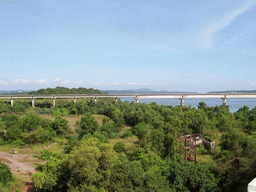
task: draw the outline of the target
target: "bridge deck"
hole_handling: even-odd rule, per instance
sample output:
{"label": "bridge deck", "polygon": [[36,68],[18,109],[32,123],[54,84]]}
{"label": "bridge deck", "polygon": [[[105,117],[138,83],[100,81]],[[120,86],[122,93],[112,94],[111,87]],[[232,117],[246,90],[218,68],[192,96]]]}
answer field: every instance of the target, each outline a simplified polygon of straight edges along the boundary
{"label": "bridge deck", "polygon": [[231,98],[256,98],[256,94],[79,94],[61,95],[57,95],[51,94],[53,95],[0,95],[0,99],[3,98],[8,98],[6,99],[15,98],[64,98],[88,98],[111,97],[116,98],[116,97],[120,98],[121,97],[135,97],[139,99],[152,99],[171,98],[185,98],[183,99],[190,98],[224,98],[222,97]]}

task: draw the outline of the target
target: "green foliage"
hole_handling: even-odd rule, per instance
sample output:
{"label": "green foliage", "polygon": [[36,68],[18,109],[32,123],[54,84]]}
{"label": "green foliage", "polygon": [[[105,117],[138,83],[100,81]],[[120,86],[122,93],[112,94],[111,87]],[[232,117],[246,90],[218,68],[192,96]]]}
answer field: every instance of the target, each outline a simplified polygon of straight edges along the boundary
{"label": "green foliage", "polygon": [[118,142],[113,146],[113,150],[115,150],[117,152],[124,152],[125,150],[124,146],[125,148],[125,144],[122,142]]}
{"label": "green foliage", "polygon": [[85,113],[81,118],[81,119],[78,123],[80,127],[80,130],[78,130],[79,134],[80,139],[81,138],[85,135],[88,134],[93,134],[97,129],[98,131],[99,125],[98,123],[92,115],[91,113]]}
{"label": "green foliage", "polygon": [[82,87],[75,89],[77,88],[73,88],[71,89],[64,87],[60,87],[58,86],[55,88],[40,89],[36,91],[32,91],[28,93],[31,94],[37,94],[41,95],[46,94],[102,94],[105,92],[100,92],[99,90],[91,88],[87,89],[88,88],[82,88]]}
{"label": "green foliage", "polygon": [[25,115],[21,120],[21,127],[20,127],[23,131],[24,132],[28,132],[34,129],[38,129],[36,128],[42,124],[42,120],[40,115],[38,114],[33,113],[29,113]]}
{"label": "green foliage", "polygon": [[66,158],[62,160],[56,158],[52,158],[43,166],[42,171],[32,175],[32,179],[35,185],[35,188],[39,190],[39,189],[55,191],[93,191],[102,190],[108,186],[110,182],[112,168],[116,159],[116,154],[113,149],[108,146],[104,144],[99,143],[97,139],[93,138],[89,138],[88,140],[82,140],[78,146],[76,146]]}
{"label": "green foliage", "polygon": [[184,164],[174,164],[176,165],[170,167],[168,175],[168,178],[173,191],[181,191],[179,192],[188,191],[198,191],[202,192],[207,191],[220,191],[217,187],[217,181],[214,176],[205,165],[186,163],[182,163]]}
{"label": "green foliage", "polygon": [[38,126],[36,131],[32,131],[28,133],[24,133],[22,136],[22,140],[26,143],[30,144],[37,143],[42,143],[46,142],[53,141],[53,139],[56,135],[56,133],[49,130],[45,129],[40,126],[39,128]]}
{"label": "green foliage", "polygon": [[11,172],[9,166],[3,163],[2,164],[0,160],[0,183],[5,184],[6,184],[11,181],[13,181],[13,177]]}
{"label": "green foliage", "polygon": [[123,132],[122,137],[122,138],[126,138],[134,136],[133,135],[131,130],[127,130]]}
{"label": "green foliage", "polygon": [[54,131],[56,131],[57,134],[63,134],[65,135],[71,132],[70,131],[68,124],[68,120],[65,119],[60,116],[56,117],[52,123],[52,127]]}
{"label": "green foliage", "polygon": [[52,158],[51,157],[57,158],[60,159],[60,156],[59,156],[55,153],[50,152],[45,149],[44,149],[40,151],[40,155],[41,155],[40,159],[44,160],[48,160]]}
{"label": "green foliage", "polygon": [[55,108],[50,112],[55,116],[65,116],[69,115],[69,110],[66,109],[62,107],[60,108]]}
{"label": "green foliage", "polygon": [[118,135],[115,133],[119,132],[119,128],[117,126],[114,122],[110,122],[108,123],[104,123],[100,128],[101,132],[105,132],[107,137],[107,138],[112,139],[113,139]]}

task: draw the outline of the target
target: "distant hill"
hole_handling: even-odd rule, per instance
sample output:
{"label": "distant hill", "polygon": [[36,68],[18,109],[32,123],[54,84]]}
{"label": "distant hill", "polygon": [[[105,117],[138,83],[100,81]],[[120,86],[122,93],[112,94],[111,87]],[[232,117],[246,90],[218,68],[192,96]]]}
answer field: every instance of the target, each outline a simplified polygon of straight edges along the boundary
{"label": "distant hill", "polygon": [[79,88],[73,88],[61,87],[57,86],[59,87],[53,88],[40,89],[36,91],[32,91],[27,94],[29,94],[33,95],[37,94],[41,95],[54,94],[107,94],[104,92],[102,92],[97,89],[89,88],[89,89],[81,87]]}
{"label": "distant hill", "polygon": [[226,91],[216,91],[206,92],[210,94],[213,93],[227,93],[231,94],[236,93],[256,93],[256,90],[230,90]]}

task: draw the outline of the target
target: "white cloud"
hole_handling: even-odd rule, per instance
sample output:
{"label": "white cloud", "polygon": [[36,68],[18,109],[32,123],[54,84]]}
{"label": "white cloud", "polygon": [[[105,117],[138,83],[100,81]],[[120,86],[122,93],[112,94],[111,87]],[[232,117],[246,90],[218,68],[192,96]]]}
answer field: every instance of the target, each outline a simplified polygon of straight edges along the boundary
{"label": "white cloud", "polygon": [[16,84],[24,84],[22,85],[31,84],[29,85],[34,84],[46,84],[49,82],[47,80],[43,79],[38,80],[34,81],[27,79],[18,79],[18,78],[14,80],[13,83]]}
{"label": "white cloud", "polygon": [[220,31],[229,25],[230,25],[233,20],[235,20],[236,17],[242,14],[255,5],[255,1],[253,0],[246,1],[246,0],[237,8],[233,9],[234,10],[226,14],[224,14],[217,20],[211,22],[211,24],[209,24],[204,27],[203,26],[202,32],[198,34],[197,38],[204,48],[205,47],[212,47],[213,38],[214,34]]}
{"label": "white cloud", "polygon": [[57,79],[52,80],[56,83],[55,84],[61,85],[70,84],[70,81],[68,80],[62,80],[59,78]]}
{"label": "white cloud", "polygon": [[0,85],[8,85],[8,82],[1,80],[0,81]]}
{"label": "white cloud", "polygon": [[27,84],[31,84],[33,81],[26,79],[15,79],[14,82],[16,84],[23,84],[23,85]]}

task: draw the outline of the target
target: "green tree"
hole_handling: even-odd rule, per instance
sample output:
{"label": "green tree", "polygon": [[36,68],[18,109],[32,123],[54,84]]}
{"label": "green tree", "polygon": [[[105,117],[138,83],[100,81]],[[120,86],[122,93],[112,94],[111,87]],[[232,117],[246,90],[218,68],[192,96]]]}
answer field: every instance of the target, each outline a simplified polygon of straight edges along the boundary
{"label": "green tree", "polygon": [[71,132],[70,131],[68,124],[68,120],[63,118],[64,117],[59,116],[57,117],[56,117],[52,123],[52,127],[54,131],[56,131],[57,134],[63,134],[65,135]]}
{"label": "green tree", "polygon": [[81,118],[80,122],[77,123],[80,125],[79,135],[81,139],[84,135],[89,134],[94,134],[95,131],[98,130],[99,126],[98,122],[95,119],[92,115],[91,113],[85,113]]}

